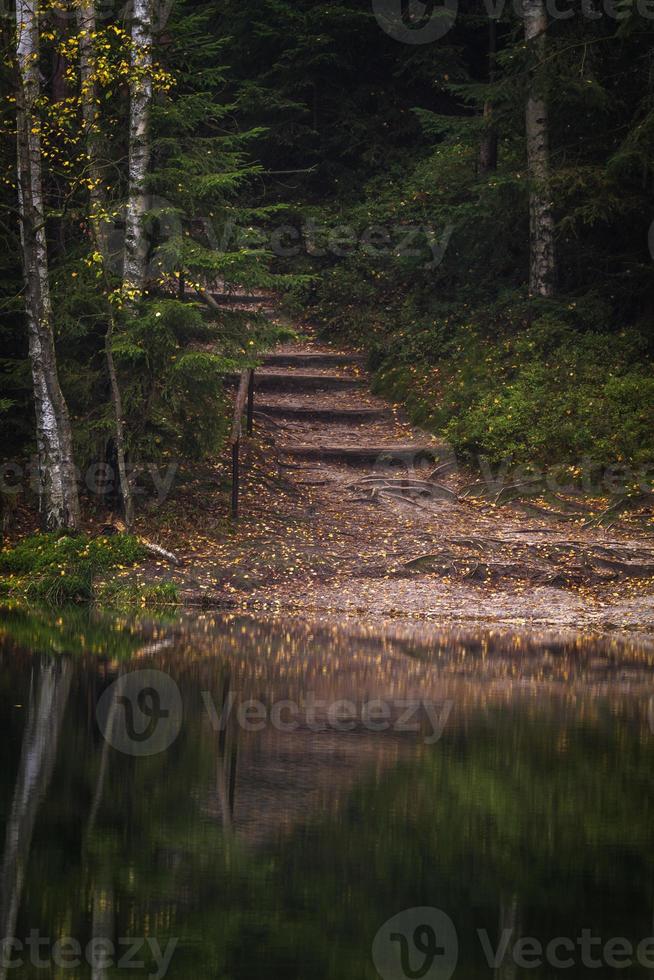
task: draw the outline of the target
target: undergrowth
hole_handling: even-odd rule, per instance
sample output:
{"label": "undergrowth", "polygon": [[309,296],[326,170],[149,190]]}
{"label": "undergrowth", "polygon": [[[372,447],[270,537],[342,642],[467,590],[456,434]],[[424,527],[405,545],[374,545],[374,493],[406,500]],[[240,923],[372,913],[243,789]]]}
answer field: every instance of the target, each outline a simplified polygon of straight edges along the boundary
{"label": "undergrowth", "polygon": [[326,280],[315,307],[324,334],[367,347],[377,392],[404,404],[413,423],[445,437],[459,456],[526,464],[578,466],[584,457],[601,466],[626,465],[645,469],[654,465],[654,379],[647,337],[637,326],[614,330],[604,308],[592,295],[578,301],[527,303],[523,293],[513,292],[494,302],[479,303],[473,308],[463,303],[428,307],[414,294],[398,300],[379,291],[358,304],[349,291],[347,307],[339,306],[340,290],[333,285],[341,270],[334,270]]}
{"label": "undergrowth", "polygon": [[101,537],[48,533],[28,536],[11,548],[0,550],[0,598],[44,603],[59,606],[71,603],[89,603],[96,602],[117,607],[169,604],[177,601],[177,588],[170,583],[143,585],[118,577],[120,573],[133,567],[146,556],[145,550],[136,537],[124,534]]}

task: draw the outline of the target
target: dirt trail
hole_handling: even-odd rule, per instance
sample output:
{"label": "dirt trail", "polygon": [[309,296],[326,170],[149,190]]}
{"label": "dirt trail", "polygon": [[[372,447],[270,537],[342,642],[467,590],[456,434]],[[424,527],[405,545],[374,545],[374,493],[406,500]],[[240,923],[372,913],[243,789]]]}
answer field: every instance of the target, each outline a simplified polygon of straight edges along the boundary
{"label": "dirt trail", "polygon": [[311,339],[282,347],[258,370],[255,400],[256,436],[245,453],[241,520],[227,535],[223,494],[206,495],[175,528],[181,539],[188,521],[193,522],[192,549],[180,547],[186,561],[179,577],[188,598],[205,594],[208,603],[227,598],[238,606],[359,612],[368,615],[429,617],[445,621],[562,626],[589,629],[623,628],[654,632],[654,536],[641,531],[584,527],[584,517],[564,519],[517,505],[467,495],[474,475],[460,467],[443,441],[409,426],[400,409],[373,395],[359,354],[331,349]]}

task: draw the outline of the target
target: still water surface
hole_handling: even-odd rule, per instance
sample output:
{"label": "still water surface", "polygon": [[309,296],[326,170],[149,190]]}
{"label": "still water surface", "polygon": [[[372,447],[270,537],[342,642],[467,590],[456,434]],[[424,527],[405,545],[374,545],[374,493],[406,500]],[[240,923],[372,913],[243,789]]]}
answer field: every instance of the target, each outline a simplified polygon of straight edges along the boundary
{"label": "still water surface", "polygon": [[0,936],[8,938],[0,978],[144,977],[307,980],[500,977],[654,976],[654,930],[654,740],[651,705],[654,651],[645,644],[567,637],[459,633],[287,620],[201,617],[146,625],[77,616],[29,618],[15,613],[0,631]]}

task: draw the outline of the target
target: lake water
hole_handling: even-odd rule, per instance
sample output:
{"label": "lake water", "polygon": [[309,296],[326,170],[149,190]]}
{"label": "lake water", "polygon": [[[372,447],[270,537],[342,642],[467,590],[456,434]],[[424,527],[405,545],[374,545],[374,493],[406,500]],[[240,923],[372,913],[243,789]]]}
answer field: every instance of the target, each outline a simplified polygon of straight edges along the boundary
{"label": "lake water", "polygon": [[26,616],[15,611],[0,629],[0,937],[5,936],[0,978],[144,977],[300,980],[495,978],[654,976],[654,649],[645,642],[586,637],[437,631],[418,626],[209,616],[140,624],[82,614]]}

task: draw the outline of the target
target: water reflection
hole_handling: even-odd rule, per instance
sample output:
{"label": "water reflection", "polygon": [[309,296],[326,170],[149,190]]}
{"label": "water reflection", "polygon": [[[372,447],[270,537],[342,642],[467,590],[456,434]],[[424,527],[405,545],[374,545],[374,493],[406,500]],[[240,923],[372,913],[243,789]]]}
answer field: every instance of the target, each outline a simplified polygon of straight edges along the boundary
{"label": "water reflection", "polygon": [[[534,969],[515,963],[513,941],[530,936],[545,947],[555,937],[569,937],[575,951],[568,975],[613,976],[602,945],[618,936],[636,945],[654,932],[653,735],[647,718],[654,656],[648,644],[567,636],[426,634],[425,630],[209,617],[148,625],[83,618],[58,622],[45,618],[6,625],[0,656],[1,719],[0,813],[6,828],[2,861],[0,931],[23,943],[21,967],[0,972],[0,977],[138,977],[166,974],[173,978],[377,977],[370,946],[383,923],[404,909],[426,906],[442,909],[455,924],[459,948],[454,978],[561,975],[552,961]],[[113,683],[111,726],[121,723],[128,676],[135,670],[161,670],[173,679],[184,707],[178,733],[166,751],[146,756],[117,751],[100,734],[94,707]],[[439,738],[430,743],[427,713],[413,731],[396,726],[398,703],[452,704]],[[585,928],[602,940],[597,968],[586,967],[577,940]],[[390,724],[376,730],[364,723],[363,708],[374,700],[390,704]],[[337,701],[354,705],[353,724],[344,731],[329,723],[329,707]],[[282,701],[299,707],[295,726],[271,724],[271,710]],[[243,725],[236,708],[252,701],[261,705],[263,724]],[[508,936],[504,963],[487,962],[503,935]],[[29,934],[38,934],[41,967],[33,965]],[[635,963],[627,975],[645,975],[647,967]],[[307,703],[325,702],[309,717]]]}

